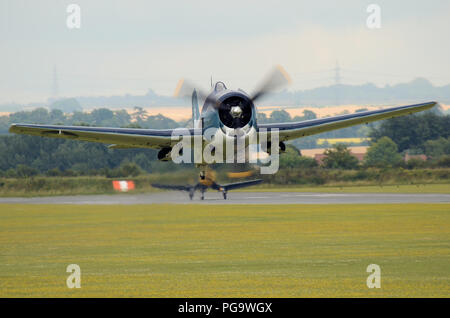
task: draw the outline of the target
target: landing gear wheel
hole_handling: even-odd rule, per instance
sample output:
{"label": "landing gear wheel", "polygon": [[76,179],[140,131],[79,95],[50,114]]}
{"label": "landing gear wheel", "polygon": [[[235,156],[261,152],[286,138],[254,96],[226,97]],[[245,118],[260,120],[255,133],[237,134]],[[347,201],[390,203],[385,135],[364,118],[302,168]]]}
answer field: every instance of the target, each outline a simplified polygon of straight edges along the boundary
{"label": "landing gear wheel", "polygon": [[223,195],[224,200],[228,199],[227,198],[227,191],[226,193],[224,190]]}
{"label": "landing gear wheel", "polygon": [[201,189],[201,195],[200,199],[203,200],[204,200],[204,197],[205,189]]}

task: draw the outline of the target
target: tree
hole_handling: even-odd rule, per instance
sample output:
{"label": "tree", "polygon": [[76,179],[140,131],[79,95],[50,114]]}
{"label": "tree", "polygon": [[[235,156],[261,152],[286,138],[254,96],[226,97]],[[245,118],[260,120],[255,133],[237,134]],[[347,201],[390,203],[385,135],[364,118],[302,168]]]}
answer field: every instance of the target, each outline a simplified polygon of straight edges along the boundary
{"label": "tree", "polygon": [[291,120],[289,113],[284,110],[273,110],[270,116],[270,121],[273,123],[277,123],[290,122]]}
{"label": "tree", "polygon": [[380,139],[371,145],[371,146],[368,150],[366,155],[364,159],[364,164],[368,166],[379,167],[394,167],[399,165],[402,161],[402,157],[398,152],[398,148],[395,142],[388,137],[383,137]]}
{"label": "tree", "polygon": [[303,116],[295,116],[293,119],[293,121],[297,122],[298,121],[302,121],[315,119],[317,118],[316,114],[312,111],[308,110],[304,110],[303,112]]}
{"label": "tree", "polygon": [[121,176],[126,177],[130,177],[130,176],[134,177],[137,176],[142,173],[142,170],[141,169],[136,163],[132,162],[125,162],[127,163],[122,163],[120,167],[119,166]]}
{"label": "tree", "polygon": [[323,160],[324,167],[332,169],[353,169],[357,168],[359,162],[357,158],[351,154],[349,149],[347,148],[345,144],[336,144],[333,149],[327,149],[325,152],[326,157]]}
{"label": "tree", "polygon": [[315,119],[317,118],[316,114],[312,111],[308,110],[304,110],[303,113],[304,120],[310,120]]}
{"label": "tree", "polygon": [[434,140],[429,140],[424,144],[425,152],[426,155],[434,159],[438,158],[444,155],[450,155],[450,136],[449,138],[445,138],[441,137],[441,138]]}
{"label": "tree", "polygon": [[178,127],[178,123],[172,119],[166,117],[161,114],[159,114],[152,116],[148,116],[145,121],[137,122],[140,124],[145,128],[161,129],[168,128],[174,128]]}
{"label": "tree", "polygon": [[398,145],[398,151],[402,152],[409,149],[418,149],[424,152],[424,143],[429,140],[434,140],[441,137],[446,138],[450,137],[450,115],[440,116],[432,112],[426,112],[422,114],[407,116],[403,116],[383,121],[379,127],[372,130],[370,134],[371,139],[376,142],[381,138],[387,136]]}
{"label": "tree", "polygon": [[148,116],[147,111],[141,107],[136,106],[135,108],[134,106],[134,113],[132,113],[132,118],[138,123],[142,123]]}
{"label": "tree", "polygon": [[83,109],[81,105],[79,103],[75,98],[68,98],[66,99],[61,99],[57,100],[50,104],[50,106],[49,106],[51,110],[60,110],[64,112],[65,113],[69,113],[77,111],[81,112]]}
{"label": "tree", "polygon": [[66,120],[66,119],[62,110],[56,109],[52,109],[49,114],[51,122],[55,124],[64,124]]}
{"label": "tree", "polygon": [[298,149],[293,146],[289,144],[290,145],[287,145],[285,153],[281,154],[280,157],[280,168],[303,168],[307,169],[312,168],[317,166],[317,162],[314,159],[306,157],[302,157],[300,154]]}
{"label": "tree", "polygon": [[91,114],[94,124],[99,126],[103,125],[104,122],[109,121],[114,118],[114,112],[106,108],[101,108],[99,109],[94,109],[91,113]]}
{"label": "tree", "polygon": [[257,115],[257,119],[258,123],[268,123],[269,121],[266,114],[261,112],[258,112]]}
{"label": "tree", "polygon": [[299,138],[292,141],[291,144],[295,146],[296,148],[300,149],[304,149],[317,148],[317,136],[306,136],[308,137]]}
{"label": "tree", "polygon": [[29,177],[33,176],[38,174],[38,171],[35,169],[31,167],[21,164],[19,164],[16,169],[16,172],[17,176],[22,178]]}
{"label": "tree", "polygon": [[116,177],[135,177],[142,173],[141,169],[136,163],[132,162],[128,162],[125,160],[120,166],[112,170],[107,169],[106,172],[106,176],[111,178],[111,177],[115,178]]}
{"label": "tree", "polygon": [[0,116],[0,134],[6,134],[8,132],[9,126],[9,117],[7,116]]}
{"label": "tree", "polygon": [[131,119],[131,117],[126,110],[116,110],[118,111],[114,111],[114,116],[117,124],[120,126],[128,125],[130,123]]}
{"label": "tree", "polygon": [[450,155],[444,155],[437,160],[435,164],[438,167],[444,167],[449,168],[450,166]]}

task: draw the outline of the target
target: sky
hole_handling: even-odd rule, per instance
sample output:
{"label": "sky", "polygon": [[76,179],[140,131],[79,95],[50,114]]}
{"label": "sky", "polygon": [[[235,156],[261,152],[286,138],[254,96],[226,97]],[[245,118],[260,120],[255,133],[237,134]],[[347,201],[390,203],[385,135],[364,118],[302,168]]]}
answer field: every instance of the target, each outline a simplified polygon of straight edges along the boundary
{"label": "sky", "polygon": [[[45,101],[55,94],[54,73],[57,78],[57,93],[59,97],[120,95],[127,94],[145,94],[151,87],[157,94],[172,95],[179,78],[187,78],[205,88],[209,88],[210,78],[224,81],[229,88],[241,88],[250,92],[271,68],[278,63],[284,67],[292,77],[291,91],[335,84],[335,65],[340,67],[340,82],[346,84],[362,84],[371,82],[379,86],[409,81],[418,77],[425,77],[438,86],[450,84],[450,0],[397,0],[287,1],[241,0],[213,1],[75,0],[0,0],[0,103],[16,102],[21,103]],[[80,28],[69,29],[66,24],[68,5],[74,3],[80,6]],[[371,29],[367,27],[367,20],[371,13],[366,10],[371,3],[380,7],[380,28]]]}

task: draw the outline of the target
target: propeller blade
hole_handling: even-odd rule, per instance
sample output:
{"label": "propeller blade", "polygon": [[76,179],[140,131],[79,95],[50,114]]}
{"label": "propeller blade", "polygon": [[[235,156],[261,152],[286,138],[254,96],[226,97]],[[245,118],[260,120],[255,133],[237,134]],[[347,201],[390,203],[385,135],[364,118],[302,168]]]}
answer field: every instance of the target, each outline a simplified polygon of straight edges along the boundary
{"label": "propeller blade", "polygon": [[185,79],[180,79],[177,85],[174,93],[174,97],[179,98],[191,98],[192,95],[194,91],[195,90],[199,98],[205,100],[205,98],[210,94],[197,87],[190,81]]}
{"label": "propeller blade", "polygon": [[259,86],[255,93],[252,94],[252,101],[259,99],[265,95],[273,92],[291,83],[292,81],[290,77],[283,67],[278,64]]}

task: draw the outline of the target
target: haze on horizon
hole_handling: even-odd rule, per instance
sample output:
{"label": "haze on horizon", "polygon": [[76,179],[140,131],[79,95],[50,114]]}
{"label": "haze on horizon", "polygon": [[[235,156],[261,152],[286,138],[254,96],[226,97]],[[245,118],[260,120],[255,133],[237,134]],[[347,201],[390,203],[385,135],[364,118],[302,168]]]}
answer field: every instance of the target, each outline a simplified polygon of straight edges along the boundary
{"label": "haze on horizon", "polygon": [[[293,84],[290,89],[307,89],[336,83],[333,69],[338,61],[341,68],[341,82],[347,84],[360,84],[371,82],[379,86],[409,81],[418,77],[425,77],[437,86],[450,84],[450,2],[446,0],[424,1],[357,0],[308,2],[293,1],[239,1],[213,2],[209,1],[169,2],[135,0],[131,1],[43,0],[39,1],[13,0],[0,0],[0,35],[1,39],[0,62],[0,103],[45,101],[54,94],[53,74],[56,66],[58,94],[62,96],[87,96],[137,94],[145,94],[149,88],[162,95],[171,95],[179,78],[187,77],[207,88],[211,74],[215,80],[224,80],[229,87],[251,91],[274,64],[282,64],[292,76]],[[381,6],[381,29],[370,29],[366,27],[367,8],[372,2]],[[67,29],[67,5],[77,3],[81,8],[81,29]]]}

